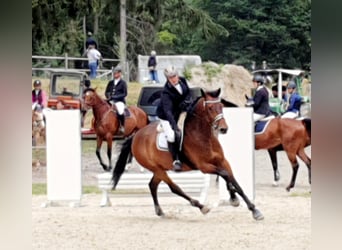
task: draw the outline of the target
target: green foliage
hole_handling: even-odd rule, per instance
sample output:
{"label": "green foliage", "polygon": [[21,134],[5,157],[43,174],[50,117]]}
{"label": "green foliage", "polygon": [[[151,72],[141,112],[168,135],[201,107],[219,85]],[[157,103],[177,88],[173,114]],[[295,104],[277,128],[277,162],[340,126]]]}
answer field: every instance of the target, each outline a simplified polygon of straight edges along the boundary
{"label": "green foliage", "polygon": [[208,63],[202,63],[202,67],[204,68],[205,73],[208,78],[209,83],[211,81],[213,77],[215,77],[222,71],[222,67],[223,65],[218,66],[220,67],[214,67],[212,64]]}
{"label": "green foliage", "polygon": [[[230,1],[222,0],[213,1],[205,0],[184,0],[154,1],[150,0],[140,1],[126,0],[127,58],[130,63],[130,75],[135,79],[136,74],[137,55],[147,55],[153,48],[160,54],[199,54],[203,61],[213,61],[217,63],[227,63],[240,64],[248,68],[254,60],[258,67],[264,59],[270,67],[307,68],[311,63],[311,0],[261,0],[257,1],[241,0]],[[92,31],[99,44],[99,49],[105,58],[119,58],[120,24],[120,0],[96,0],[92,1],[74,0],[32,0],[32,55],[63,55],[67,53],[71,56],[80,56],[83,52],[86,37],[85,32]],[[85,19],[85,27],[82,26]]]}

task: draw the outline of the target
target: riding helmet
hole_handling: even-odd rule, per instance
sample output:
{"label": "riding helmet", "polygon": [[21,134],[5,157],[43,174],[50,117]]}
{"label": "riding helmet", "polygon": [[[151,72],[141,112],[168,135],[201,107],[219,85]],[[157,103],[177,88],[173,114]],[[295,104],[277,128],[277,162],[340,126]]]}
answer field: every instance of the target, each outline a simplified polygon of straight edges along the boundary
{"label": "riding helmet", "polygon": [[39,80],[35,80],[33,84],[35,86],[41,86],[41,81]]}
{"label": "riding helmet", "polygon": [[252,81],[255,82],[253,81],[260,83],[261,85],[264,84],[264,79],[261,75],[257,74],[258,75],[254,75]]}
{"label": "riding helmet", "polygon": [[120,72],[122,72],[122,70],[120,66],[116,66],[113,70],[113,73]]}
{"label": "riding helmet", "polygon": [[171,66],[167,67],[164,71],[165,78],[166,77],[172,77],[178,75],[178,73],[175,67],[174,66]]}
{"label": "riding helmet", "polygon": [[287,86],[288,89],[295,89],[296,87],[296,83],[294,81],[290,81]]}

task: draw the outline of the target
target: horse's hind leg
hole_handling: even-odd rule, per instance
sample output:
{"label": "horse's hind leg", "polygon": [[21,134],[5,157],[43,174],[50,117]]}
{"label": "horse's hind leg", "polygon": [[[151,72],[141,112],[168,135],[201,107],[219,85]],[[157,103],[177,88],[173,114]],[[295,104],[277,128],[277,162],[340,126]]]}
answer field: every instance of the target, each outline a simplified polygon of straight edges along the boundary
{"label": "horse's hind leg", "polygon": [[274,173],[274,181],[273,185],[276,186],[278,186],[278,182],[280,178],[280,174],[278,169],[277,154],[277,150],[274,148],[270,149],[268,151],[271,161]]}
{"label": "horse's hind leg", "polygon": [[110,171],[111,171],[112,167],[112,159],[111,161],[112,157],[112,136],[111,134],[108,138],[107,136],[107,152],[108,162],[108,166],[107,170]]}
{"label": "horse's hind leg", "polygon": [[308,176],[309,184],[311,184],[311,161],[310,157],[307,156],[304,150],[305,149],[303,149],[298,152],[298,154],[299,158],[305,163],[308,169]]}
{"label": "horse's hind leg", "polygon": [[159,203],[157,195],[157,190],[158,186],[161,181],[161,180],[154,175],[153,176],[151,180],[150,179],[149,186],[150,190],[153,200],[156,214],[159,216],[165,216],[165,215],[162,210],[159,204]]}
{"label": "horse's hind leg", "polygon": [[[192,198],[185,194],[179,186],[173,182],[172,181],[169,177],[166,172],[162,172],[158,173],[158,178],[154,172],[154,176],[151,181],[152,183],[154,178],[155,178],[160,181],[158,183],[162,180],[168,185],[172,192],[180,196],[189,201],[192,206],[198,207],[203,214],[207,214],[210,210],[209,208],[201,204],[199,201]],[[154,186],[151,186],[154,184],[150,184],[150,188],[152,196],[155,195],[153,198],[154,200],[156,211],[157,213],[157,209],[160,209],[157,199],[157,193],[156,195],[158,185]],[[157,215],[159,215],[158,212]]]}

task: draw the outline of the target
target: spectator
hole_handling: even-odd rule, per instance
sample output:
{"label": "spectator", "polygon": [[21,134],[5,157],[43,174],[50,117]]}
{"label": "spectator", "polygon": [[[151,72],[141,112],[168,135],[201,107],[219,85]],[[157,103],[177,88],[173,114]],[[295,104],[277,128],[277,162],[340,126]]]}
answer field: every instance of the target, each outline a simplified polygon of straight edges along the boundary
{"label": "spectator", "polygon": [[88,66],[90,70],[90,75],[88,76],[92,79],[96,78],[98,65],[98,60],[102,60],[102,56],[100,52],[96,49],[94,45],[89,45],[89,47],[86,51],[85,54],[87,55],[88,59]]}
{"label": "spectator", "polygon": [[88,32],[87,35],[86,45],[86,49],[88,49],[90,45],[93,45],[95,48],[96,49],[98,48],[96,40],[92,37],[92,32]]}
{"label": "spectator", "polygon": [[32,91],[32,103],[33,105],[36,101],[41,108],[46,108],[47,106],[47,96],[46,92],[42,89],[42,84],[40,80],[35,80],[33,84],[34,89]]}
{"label": "spectator", "polygon": [[109,102],[116,107],[118,114],[118,118],[121,126],[119,132],[123,134],[124,134],[125,130],[124,131],[125,121],[124,110],[126,102],[125,99],[127,95],[127,85],[126,81],[121,78],[122,76],[122,71],[121,67],[117,66],[118,67],[115,67],[113,71],[113,75],[114,79],[108,82],[105,92],[105,95]]}
{"label": "spectator", "polygon": [[295,118],[299,117],[299,115],[301,103],[302,98],[301,97],[297,92],[296,90],[297,86],[295,82],[294,81],[290,81],[287,87],[288,91],[290,95],[289,100],[289,105],[285,112],[282,116],[282,118]]}
{"label": "spectator", "polygon": [[260,75],[254,75],[253,79],[252,80],[256,89],[255,96],[254,94],[253,100],[254,104],[253,105],[253,111],[254,109],[253,118],[254,122],[255,122],[264,118],[272,114],[269,104],[269,95],[267,90],[264,86],[264,78]]}
{"label": "spectator", "polygon": [[157,115],[164,130],[167,138],[168,147],[173,159],[173,171],[181,171],[181,163],[179,159],[179,151],[180,135],[181,133],[180,128],[178,128],[177,122],[182,112],[187,112],[191,108],[192,102],[192,96],[187,82],[185,78],[178,76],[178,73],[174,66],[170,66],[163,71],[167,80],[164,86],[161,96],[160,101],[157,107]]}
{"label": "spectator", "polygon": [[156,51],[152,50],[151,53],[151,55],[148,60],[148,67],[149,71],[150,79],[151,80],[153,84],[158,83],[159,83],[158,74],[156,69],[157,63],[156,55]]}

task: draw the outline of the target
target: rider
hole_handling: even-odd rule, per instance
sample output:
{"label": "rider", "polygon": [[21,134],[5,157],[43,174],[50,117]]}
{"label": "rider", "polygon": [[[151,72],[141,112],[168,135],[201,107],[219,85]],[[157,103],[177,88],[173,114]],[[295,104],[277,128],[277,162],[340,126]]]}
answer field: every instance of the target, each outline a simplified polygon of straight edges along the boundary
{"label": "rider", "polygon": [[180,137],[181,131],[177,124],[177,120],[182,112],[187,112],[191,108],[192,100],[192,96],[187,82],[185,78],[179,76],[177,71],[174,66],[169,66],[164,70],[164,74],[167,79],[162,92],[161,96],[160,101],[157,107],[157,115],[165,132],[168,144],[169,151],[171,152],[173,160],[173,167],[174,171],[181,171],[181,163],[179,159],[179,149]]}
{"label": "rider", "polygon": [[46,108],[47,106],[47,95],[45,91],[41,88],[42,86],[42,84],[40,80],[35,80],[33,83],[34,90],[33,88],[32,93],[32,104],[36,102],[39,106],[41,108]]}
{"label": "rider", "polygon": [[118,115],[118,118],[120,122],[120,129],[119,131],[124,134],[125,119],[124,114],[125,103],[126,104],[125,98],[127,95],[127,85],[126,81],[121,78],[121,76],[122,70],[120,66],[116,66],[113,71],[113,75],[114,79],[108,82],[105,92],[105,95],[109,102],[116,107]]}
{"label": "rider", "polygon": [[302,97],[298,94],[296,90],[297,86],[295,82],[291,80],[287,86],[288,92],[290,95],[289,101],[289,105],[286,111],[285,112],[281,117],[284,118],[297,118],[299,115]]}
{"label": "rider", "polygon": [[254,105],[253,103],[253,111],[254,109],[253,118],[254,122],[255,122],[262,119],[271,114],[271,110],[269,104],[269,94],[266,88],[263,84],[264,84],[264,78],[260,75],[256,74],[258,75],[254,75],[252,80],[255,88],[257,89],[253,98]]}

